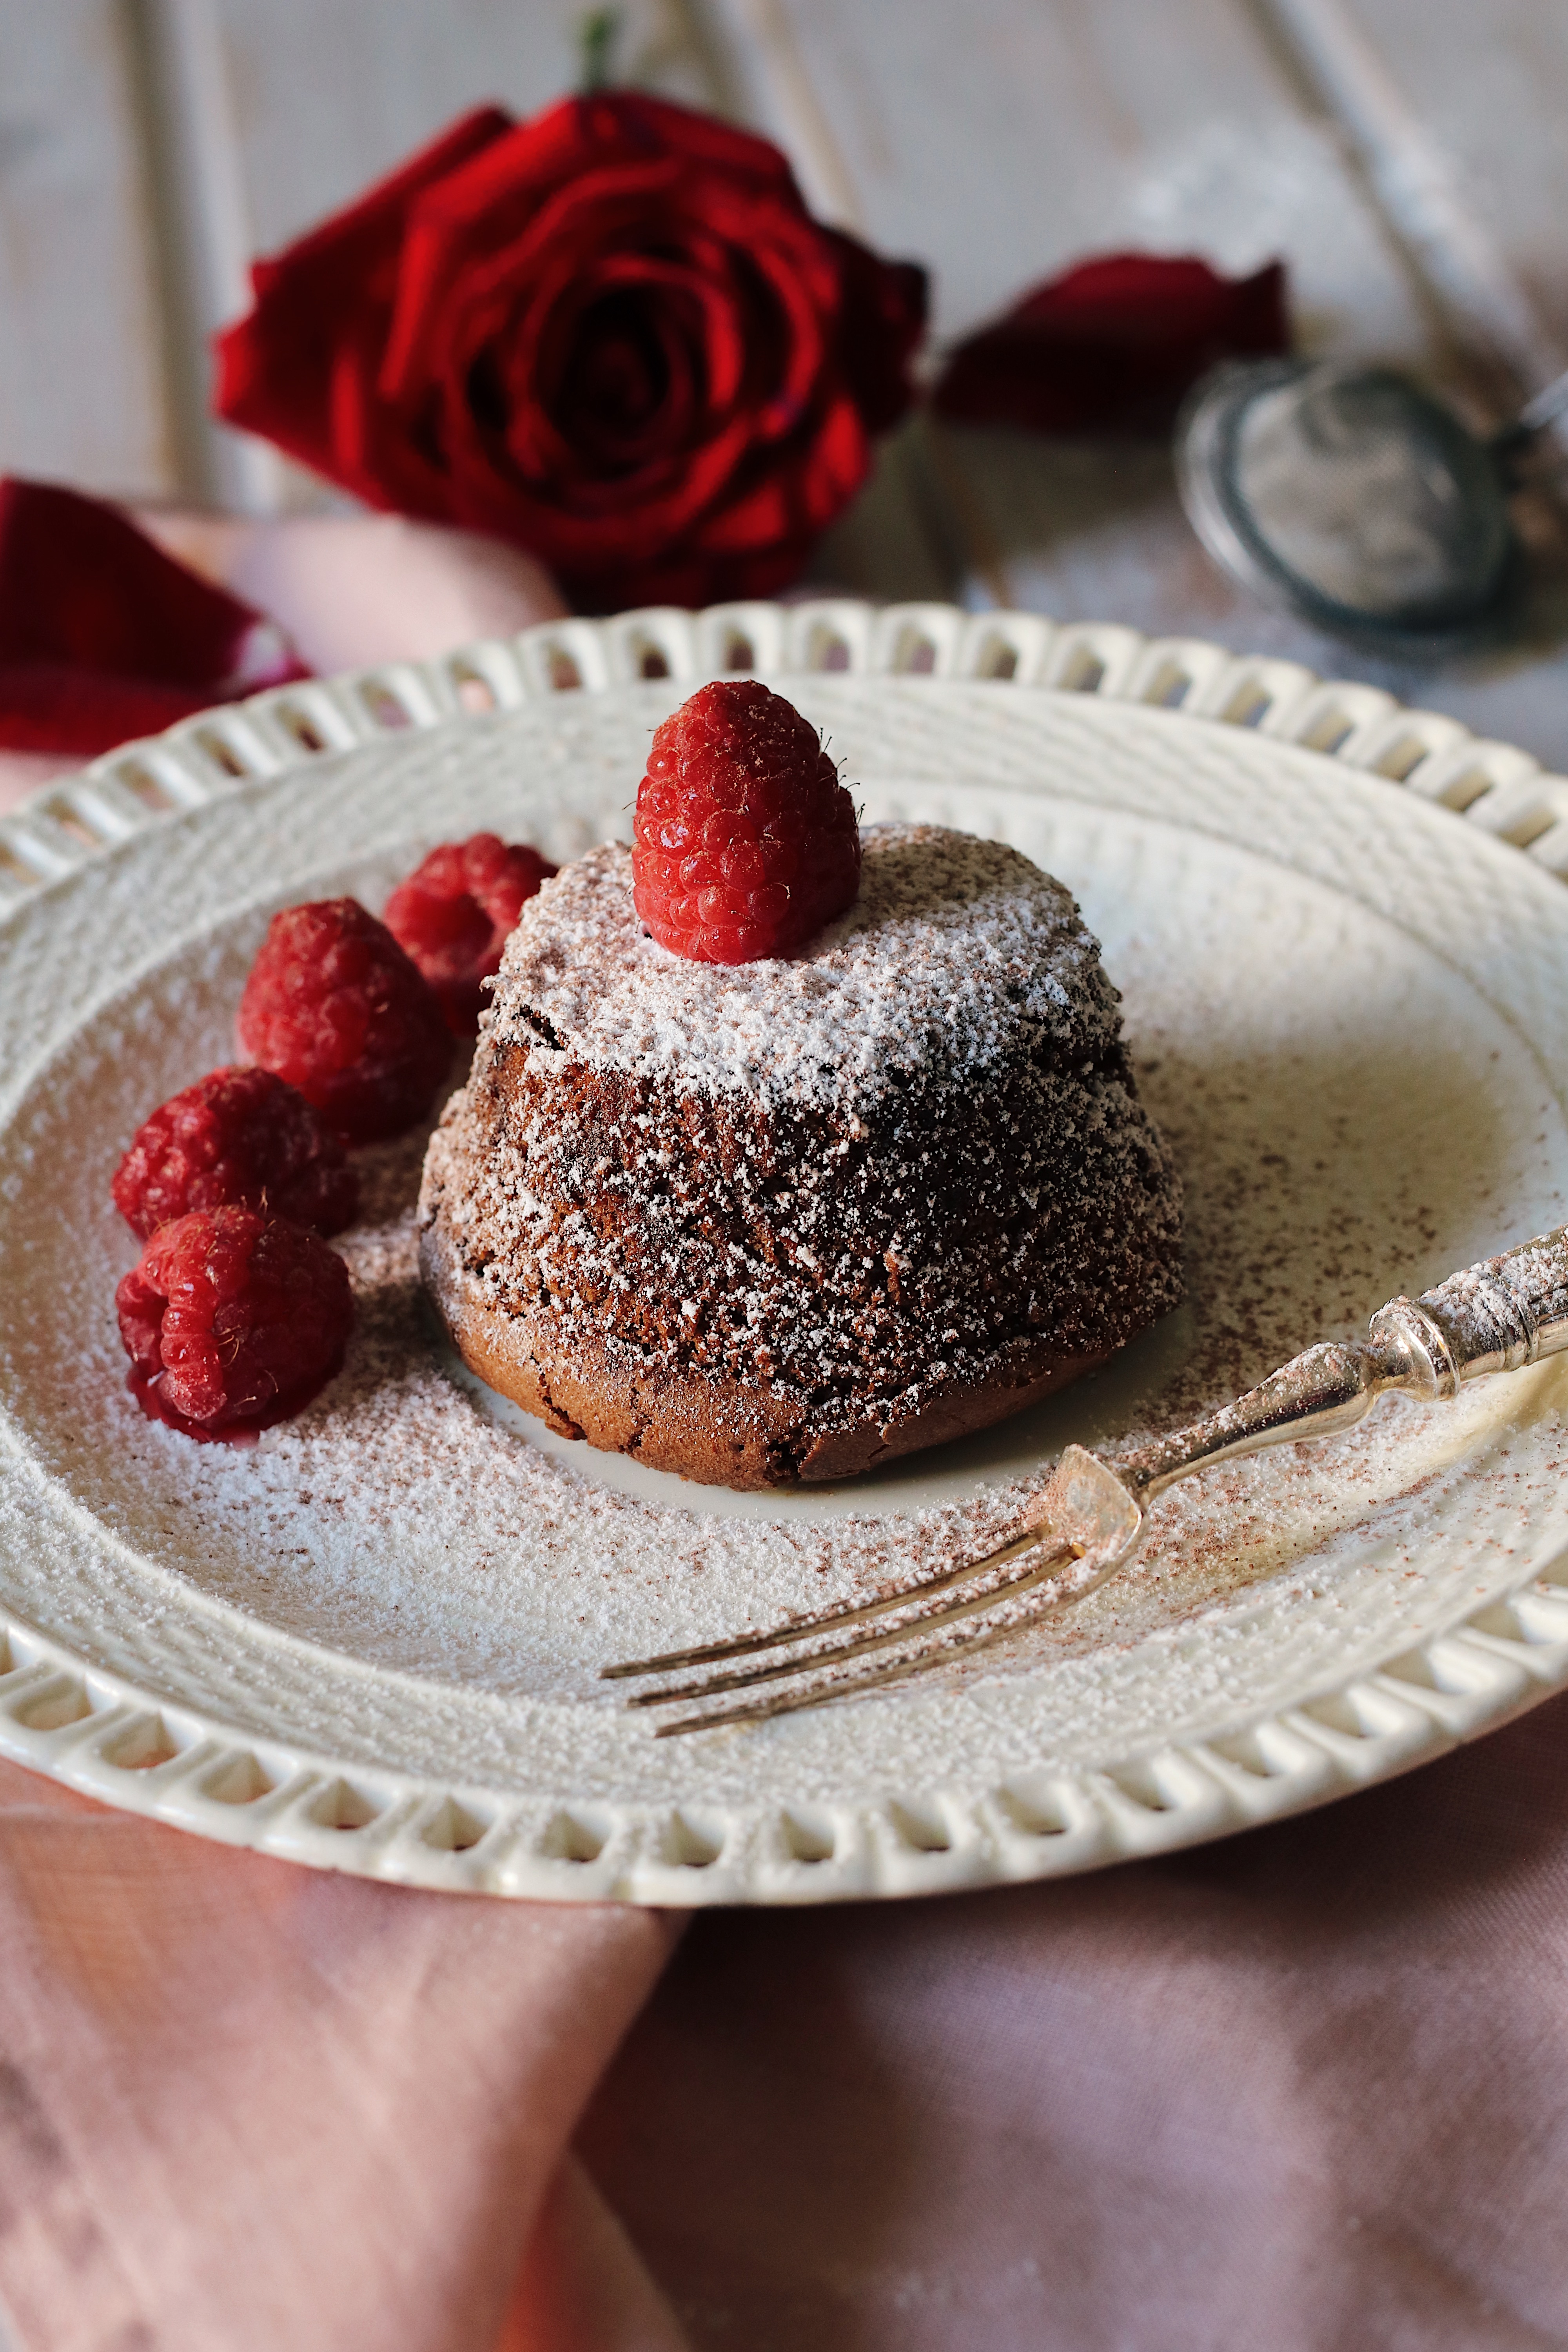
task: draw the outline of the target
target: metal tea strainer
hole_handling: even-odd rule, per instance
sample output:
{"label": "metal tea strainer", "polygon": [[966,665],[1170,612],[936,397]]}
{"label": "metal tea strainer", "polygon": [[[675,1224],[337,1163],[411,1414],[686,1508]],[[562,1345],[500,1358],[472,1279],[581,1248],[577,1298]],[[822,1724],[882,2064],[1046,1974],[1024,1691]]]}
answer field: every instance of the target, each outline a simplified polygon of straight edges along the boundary
{"label": "metal tea strainer", "polygon": [[1545,386],[1512,423],[1485,440],[1476,436],[1445,404],[1393,370],[1359,363],[1283,362],[1226,365],[1199,383],[1177,424],[1176,457],[1180,492],[1190,520],[1208,550],[1237,580],[1333,633],[1410,637],[1452,630],[1479,619],[1500,597],[1515,547],[1508,509],[1512,460],[1529,441],[1568,406],[1568,372]]}

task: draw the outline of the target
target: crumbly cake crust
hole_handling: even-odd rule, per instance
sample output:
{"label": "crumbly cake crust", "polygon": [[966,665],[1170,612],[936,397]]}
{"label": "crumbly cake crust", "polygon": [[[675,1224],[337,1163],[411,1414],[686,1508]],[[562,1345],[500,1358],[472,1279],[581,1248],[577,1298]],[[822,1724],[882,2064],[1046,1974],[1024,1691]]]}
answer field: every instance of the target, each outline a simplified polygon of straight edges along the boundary
{"label": "crumbly cake crust", "polygon": [[1139,1105],[1120,1035],[1118,1000],[1067,890],[1007,846],[923,824],[868,828],[859,899],[798,958],[737,967],[699,965],[670,955],[643,934],[631,902],[629,852],[606,845],[543,887],[510,941],[467,1087],[452,1098],[429,1150],[420,1206],[426,1277],[459,1348],[479,1375],[560,1429],[709,1482],[748,1486],[850,1475],[878,1460],[998,1419],[1103,1359],[1179,1299],[1180,1190],[1165,1148]]}

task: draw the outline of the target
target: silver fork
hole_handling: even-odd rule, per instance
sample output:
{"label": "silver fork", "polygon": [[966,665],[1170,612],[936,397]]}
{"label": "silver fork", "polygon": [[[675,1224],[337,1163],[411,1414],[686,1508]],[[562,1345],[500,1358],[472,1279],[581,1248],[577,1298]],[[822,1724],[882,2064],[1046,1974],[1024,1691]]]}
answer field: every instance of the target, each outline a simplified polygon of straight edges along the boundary
{"label": "silver fork", "polygon": [[[1415,1301],[1398,1296],[1372,1316],[1364,1341],[1322,1343],[1302,1352],[1231,1403],[1123,1457],[1114,1468],[1078,1445],[1068,1445],[1020,1535],[984,1555],[867,1602],[796,1617],[775,1628],[603,1668],[601,1679],[641,1677],[717,1664],[725,1671],[636,1695],[628,1704],[651,1708],[703,1700],[771,1683],[816,1677],[753,1701],[684,1715],[659,1726],[658,1738],[762,1720],[872,1690],[980,1648],[1014,1627],[1011,1604],[1048,1585],[1044,1615],[1081,1599],[1132,1558],[1143,1533],[1146,1505],[1169,1486],[1205,1465],[1282,1442],[1331,1436],[1354,1426],[1385,1393],[1401,1392],[1425,1403],[1451,1400],[1466,1382],[1521,1369],[1568,1347],[1568,1226],[1455,1274]],[[1003,1622],[951,1635],[947,1629],[1006,1610]],[[802,1650],[757,1666],[731,1664],[763,1652]],[[854,1661],[888,1651],[875,1664],[844,1672]]]}

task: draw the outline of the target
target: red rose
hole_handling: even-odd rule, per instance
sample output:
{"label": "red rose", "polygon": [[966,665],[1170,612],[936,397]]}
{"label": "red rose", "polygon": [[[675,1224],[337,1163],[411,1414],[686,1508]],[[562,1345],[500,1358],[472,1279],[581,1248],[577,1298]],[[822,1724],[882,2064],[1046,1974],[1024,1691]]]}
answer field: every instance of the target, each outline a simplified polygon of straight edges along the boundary
{"label": "red rose", "polygon": [[1244,280],[1224,278],[1200,258],[1123,253],[1086,261],[1027,293],[1011,311],[954,349],[932,396],[937,413],[956,422],[1007,425],[1045,433],[1162,433],[1169,426],[1185,392],[1207,369],[1225,358],[1282,352],[1289,344],[1284,266],[1275,261]]}
{"label": "red rose", "polygon": [[372,503],[512,539],[551,565],[577,602],[591,607],[769,593],[785,583],[868,473],[868,435],[893,424],[910,402],[905,365],[924,322],[925,277],[914,265],[886,264],[854,239],[811,219],[783,155],[769,143],[702,114],[619,91],[565,100],[521,126],[493,109],[467,116],[391,178],[254,273],[255,310],[219,340],[216,407]]}

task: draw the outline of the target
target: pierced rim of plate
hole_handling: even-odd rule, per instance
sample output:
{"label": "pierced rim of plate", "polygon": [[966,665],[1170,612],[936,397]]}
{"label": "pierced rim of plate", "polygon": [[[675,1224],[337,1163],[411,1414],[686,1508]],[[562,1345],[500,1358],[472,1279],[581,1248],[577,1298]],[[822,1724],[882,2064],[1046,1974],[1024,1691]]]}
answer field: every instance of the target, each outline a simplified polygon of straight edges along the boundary
{"label": "pierced rim of plate", "polygon": [[[531,1805],[237,1733],[217,1715],[163,1705],[0,1609],[0,1754],[118,1807],[297,1862],[425,1886],[522,1897],[695,1906],[717,1902],[794,1903],[935,1892],[1069,1874],[1187,1845],[1308,1808],[1425,1761],[1568,1685],[1568,1586],[1536,1581],[1389,1663],[1305,1704],[1251,1720],[1220,1744],[1166,1745],[1109,1770],[1063,1770],[1028,1808],[1001,1791],[910,1811],[890,1801],[868,1820],[781,1807],[743,1861],[729,1856],[723,1822],[687,1820],[678,1805]],[[1057,625],[1034,614],[823,598],[793,605],[751,603],[547,623],[508,641],[479,640],[430,663],[390,663],[328,681],[301,682],[206,711],[47,786],[0,824],[0,924],[37,891],[163,822],[257,782],[392,736],[570,693],[745,673],[774,680],[826,673],[989,682],[998,690],[1091,695],[1244,730],[1308,749],[1443,806],[1568,881],[1568,779],[1545,774],[1531,756],[1367,685],[1328,679],[1287,660],[1240,656],[1201,638],[1148,638],[1120,625]]]}

